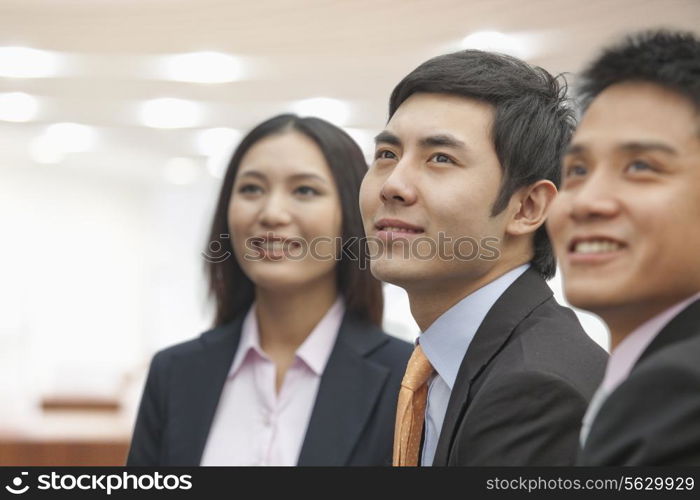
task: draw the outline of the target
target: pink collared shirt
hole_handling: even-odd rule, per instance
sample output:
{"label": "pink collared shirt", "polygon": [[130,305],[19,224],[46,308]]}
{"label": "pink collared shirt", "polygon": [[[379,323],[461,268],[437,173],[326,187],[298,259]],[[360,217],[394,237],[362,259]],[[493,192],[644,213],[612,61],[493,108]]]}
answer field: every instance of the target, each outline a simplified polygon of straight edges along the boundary
{"label": "pink collared shirt", "polygon": [[700,292],[667,309],[661,313],[648,320],[624,338],[610,355],[601,387],[608,394],[612,391],[627,378],[631,370],[646,348],[658,334],[673,318],[694,301],[700,298]]}
{"label": "pink collared shirt", "polygon": [[295,353],[295,359],[286,374],[278,394],[275,389],[275,366],[260,347],[259,333],[254,304],[244,319],[239,345],[223,389],[201,461],[201,465],[267,465],[290,466],[297,464],[306,431],[319,387],[321,377],[336,340],[345,310],[344,301],[339,297]]}

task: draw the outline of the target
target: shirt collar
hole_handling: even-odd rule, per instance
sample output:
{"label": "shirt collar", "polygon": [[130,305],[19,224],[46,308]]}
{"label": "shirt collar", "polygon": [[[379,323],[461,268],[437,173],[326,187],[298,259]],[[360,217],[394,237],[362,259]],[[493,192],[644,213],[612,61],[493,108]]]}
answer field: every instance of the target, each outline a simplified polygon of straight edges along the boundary
{"label": "shirt collar", "polygon": [[458,370],[472,340],[487,313],[508,287],[529,268],[529,264],[525,264],[510,271],[468,295],[436,319],[417,339],[421,346],[426,356],[439,375],[447,384],[451,391],[457,376]]}
{"label": "shirt collar", "polygon": [[241,335],[238,348],[234,357],[228,376],[233,377],[236,373],[251,350],[266,359],[259,342],[259,336],[258,325],[255,310],[255,304],[253,304],[248,311],[243,321]]}
{"label": "shirt collar", "polygon": [[[345,312],[345,307],[343,299],[339,297],[303,342],[297,349],[295,356],[305,363],[316,375],[321,375],[329,358],[337,337],[338,332]],[[241,336],[238,348],[231,366],[228,377],[234,376],[251,350],[264,359],[269,359],[260,346],[259,329],[255,311],[255,304],[253,304],[247,313],[243,322]]]}
{"label": "shirt collar", "polygon": [[602,385],[607,392],[611,391],[624,381],[646,348],[651,342],[669,322],[691,303],[700,298],[700,291],[692,296],[674,305],[648,320],[625,337],[610,355]]}
{"label": "shirt collar", "polygon": [[344,316],[345,308],[343,300],[339,297],[296,351],[296,356],[306,363],[317,375],[321,375],[329,358],[334,345]]}

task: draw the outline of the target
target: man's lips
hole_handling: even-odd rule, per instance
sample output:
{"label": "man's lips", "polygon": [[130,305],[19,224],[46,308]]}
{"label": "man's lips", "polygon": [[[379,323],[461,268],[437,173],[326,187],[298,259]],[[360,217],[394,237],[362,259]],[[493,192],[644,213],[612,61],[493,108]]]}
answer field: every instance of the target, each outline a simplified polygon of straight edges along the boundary
{"label": "man's lips", "polygon": [[587,235],[572,238],[567,247],[566,259],[572,264],[602,264],[616,259],[623,252],[628,248],[628,244],[620,239],[606,235]]}
{"label": "man's lips", "polygon": [[418,234],[424,233],[424,229],[420,226],[409,223],[399,219],[389,219],[385,218],[375,222],[375,229],[380,232],[393,233]]}
{"label": "man's lips", "polygon": [[627,244],[623,241],[614,237],[599,235],[595,235],[591,236],[576,237],[571,240],[568,246],[568,252],[578,254],[586,254],[605,253],[617,251],[627,247]]}

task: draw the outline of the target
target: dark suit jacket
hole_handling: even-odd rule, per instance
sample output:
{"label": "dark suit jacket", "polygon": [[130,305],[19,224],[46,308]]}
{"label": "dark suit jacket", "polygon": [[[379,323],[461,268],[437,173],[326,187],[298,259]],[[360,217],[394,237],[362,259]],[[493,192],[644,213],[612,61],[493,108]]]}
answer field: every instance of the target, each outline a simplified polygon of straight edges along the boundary
{"label": "dark suit jacket", "polygon": [[[346,313],[340,328],[337,339],[321,378],[317,396],[299,457],[298,465],[391,465],[393,434],[398,390],[412,349],[411,345],[392,337]],[[199,465],[222,390],[240,339],[243,319],[206,332],[196,339],[160,351],[153,358],[142,398],[126,465]]]}
{"label": "dark suit jacket", "polygon": [[607,466],[630,465],[700,465],[700,299],[688,306],[664,327],[645,350],[626,379],[605,400],[592,424],[586,443],[577,462],[581,465],[600,465]]}
{"label": "dark suit jacket", "polygon": [[537,272],[530,268],[513,283],[494,304],[478,329],[461,364],[450,398],[432,465],[573,465],[576,458],[581,421],[591,397],[603,377],[607,354],[584,332],[572,310],[558,305],[551,290]]}

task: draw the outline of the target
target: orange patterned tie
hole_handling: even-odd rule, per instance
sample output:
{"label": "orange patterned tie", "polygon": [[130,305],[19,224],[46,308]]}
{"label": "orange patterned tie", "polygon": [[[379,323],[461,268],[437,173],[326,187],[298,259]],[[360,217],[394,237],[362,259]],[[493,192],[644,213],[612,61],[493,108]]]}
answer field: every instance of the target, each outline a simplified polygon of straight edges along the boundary
{"label": "orange patterned tie", "polygon": [[418,457],[424,422],[428,388],[428,381],[434,370],[429,361],[418,344],[409,360],[405,374],[401,384],[398,400],[393,453],[393,466],[418,466]]}

